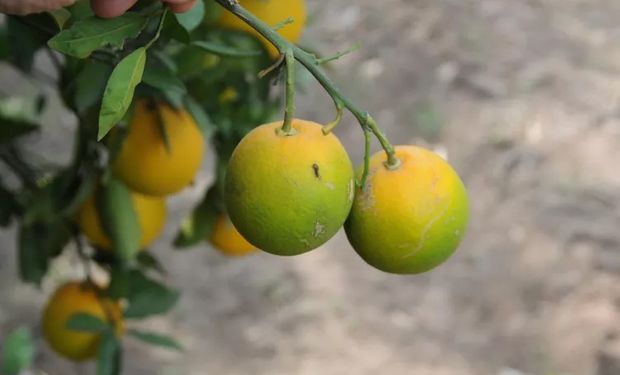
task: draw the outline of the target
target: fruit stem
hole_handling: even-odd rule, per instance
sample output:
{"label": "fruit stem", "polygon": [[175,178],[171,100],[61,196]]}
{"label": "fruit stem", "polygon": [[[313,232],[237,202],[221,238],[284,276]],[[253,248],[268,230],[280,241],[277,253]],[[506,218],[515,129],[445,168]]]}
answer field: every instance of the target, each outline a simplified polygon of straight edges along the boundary
{"label": "fruit stem", "polygon": [[279,130],[277,134],[287,136],[293,135],[297,132],[292,127],[292,123],[295,111],[295,59],[294,54],[291,48],[288,48],[284,54],[285,58],[286,74],[286,89],[285,87],[286,97],[285,114],[282,127]]}
{"label": "fruit stem", "polygon": [[[300,62],[316,79],[332,98],[335,102],[339,102],[353,114],[364,131],[367,127],[378,140],[387,155],[386,167],[390,169],[398,168],[400,162],[395,154],[394,148],[385,135],[379,129],[375,121],[366,111],[362,111],[353,101],[343,95],[332,80],[327,76],[321,68],[321,60],[297,46],[289,42],[270,26],[258,18],[241,6],[237,0],[213,0],[221,6],[235,15],[258,32],[270,42],[283,54],[291,53],[294,59]],[[287,73],[289,64],[287,61]]]}

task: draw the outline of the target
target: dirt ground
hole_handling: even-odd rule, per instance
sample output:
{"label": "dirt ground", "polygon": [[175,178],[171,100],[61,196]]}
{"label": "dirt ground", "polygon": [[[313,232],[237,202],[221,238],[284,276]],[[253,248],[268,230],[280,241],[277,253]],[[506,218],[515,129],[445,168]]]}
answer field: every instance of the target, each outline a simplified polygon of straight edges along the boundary
{"label": "dirt ground", "polygon": [[[449,262],[427,275],[400,278],[373,270],[357,257],[341,234],[317,251],[290,260],[262,254],[239,260],[224,259],[206,245],[184,253],[173,252],[168,245],[177,225],[211,177],[208,162],[196,187],[171,200],[172,218],[165,237],[154,249],[169,269],[169,283],[184,291],[179,305],[170,315],[145,322],[148,327],[177,336],[187,349],[178,355],[127,342],[126,374],[191,375],[216,374],[431,375],[620,375],[620,1],[614,0],[333,0],[326,2],[310,1],[314,23],[306,37],[323,51],[337,51],[361,40],[364,48],[333,65],[332,75],[351,96],[372,112],[395,143],[423,143],[447,155],[463,177],[471,195],[472,221],[465,243]],[[78,271],[71,258],[59,261],[43,292],[17,284],[14,260],[14,230],[0,234],[4,255],[0,264],[0,336],[22,323],[33,328],[39,344],[34,373],[54,375],[92,374],[92,365],[74,365],[54,356],[41,342],[38,321],[42,302],[58,280]],[[324,122],[332,118],[332,106],[320,89],[312,84],[298,104],[305,117]],[[361,160],[361,133],[349,117],[338,131],[356,163]],[[48,147],[62,148],[61,137]]]}

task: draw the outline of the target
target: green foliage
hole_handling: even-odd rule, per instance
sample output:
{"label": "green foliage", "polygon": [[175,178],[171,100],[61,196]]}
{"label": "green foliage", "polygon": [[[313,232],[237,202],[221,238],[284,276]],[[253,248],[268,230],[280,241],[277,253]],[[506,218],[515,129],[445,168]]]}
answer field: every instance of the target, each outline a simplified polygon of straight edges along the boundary
{"label": "green foliage", "polygon": [[122,48],[127,39],[136,37],[146,25],[148,18],[138,13],[129,12],[120,17],[109,19],[102,19],[92,16],[76,22],[68,29],[61,31],[48,41],[48,46],[67,55],[83,59],[89,56],[92,52],[105,46]]}
{"label": "green foliage", "polygon": [[180,25],[184,27],[188,32],[195,30],[202,22],[205,15],[205,7],[204,0],[198,0],[195,5],[190,11],[183,13],[175,14],[175,16]]}
{"label": "green foliage", "polygon": [[111,329],[110,325],[105,322],[97,317],[93,315],[86,313],[76,313],[71,316],[66,323],[66,327],[71,330],[86,332],[101,332]]}
{"label": "green foliage", "polygon": [[[159,1],[142,0],[124,16],[104,20],[94,16],[87,0],[81,0],[66,9],[25,17],[8,17],[6,23],[0,26],[0,60],[15,67],[29,78],[43,76],[34,56],[41,51],[51,60],[54,71],[43,69],[48,81],[58,78],[56,89],[67,110],[73,112],[78,123],[74,141],[65,145],[73,148],[73,158],[68,165],[57,166],[43,165],[24,154],[20,141],[44,126],[42,114],[45,102],[41,96],[0,96],[0,162],[10,170],[13,178],[0,178],[0,226],[18,224],[18,270],[22,281],[40,285],[48,273],[51,260],[75,244],[84,263],[95,262],[111,276],[106,297],[123,301],[125,320],[142,319],[169,312],[179,300],[179,292],[167,286],[161,279],[165,268],[152,253],[139,249],[140,229],[129,188],[114,178],[110,165],[121,148],[127,128],[123,123],[137,98],[164,101],[175,107],[187,110],[200,128],[206,140],[215,146],[217,179],[182,225],[174,242],[175,247],[184,248],[198,244],[209,236],[218,216],[225,211],[221,198],[226,163],[235,146],[249,130],[272,119],[281,110],[281,95],[273,89],[280,76],[258,79],[258,72],[273,64],[262,44],[248,34],[218,29],[214,24],[223,9],[213,1],[199,0],[192,10],[183,14],[170,13]],[[68,320],[67,329],[101,334],[96,366],[97,375],[115,375],[121,372],[122,352],[121,338],[114,335],[112,325],[88,313],[77,313]],[[96,191],[97,211],[104,230],[111,239],[113,251],[84,250],[75,218],[78,208]],[[30,363],[33,353],[29,332],[22,330],[10,336],[3,347],[2,373],[16,374]],[[174,350],[182,350],[181,344],[166,335],[129,328],[126,334],[144,343]],[[160,125],[164,139],[168,138],[167,130]]]}
{"label": "green foliage", "polygon": [[110,238],[116,253],[124,263],[128,263],[133,260],[139,250],[140,237],[141,233],[137,215],[134,208],[130,190],[122,183],[114,178],[109,178],[106,182],[100,189],[97,195],[97,207],[100,217],[100,221],[103,225],[104,229]]}
{"label": "green foliage", "polygon": [[121,120],[131,105],[136,86],[141,82],[146,62],[146,48],[140,47],[124,58],[114,69],[107,83],[103,96],[101,108],[99,116],[99,125],[98,140],[100,140]]}
{"label": "green foliage", "polygon": [[109,330],[104,332],[101,336],[97,358],[96,371],[97,375],[113,375],[120,374],[122,352],[120,343],[114,334],[112,330]]}
{"label": "green foliage", "polygon": [[30,366],[35,351],[30,331],[23,326],[12,331],[6,338],[3,344],[2,356],[0,359],[0,374],[7,375],[17,375],[23,370]]}
{"label": "green foliage", "polygon": [[175,340],[171,337],[150,332],[147,332],[134,329],[129,329],[127,333],[143,342],[147,343],[151,345],[162,347],[179,351],[183,350],[182,346]]}

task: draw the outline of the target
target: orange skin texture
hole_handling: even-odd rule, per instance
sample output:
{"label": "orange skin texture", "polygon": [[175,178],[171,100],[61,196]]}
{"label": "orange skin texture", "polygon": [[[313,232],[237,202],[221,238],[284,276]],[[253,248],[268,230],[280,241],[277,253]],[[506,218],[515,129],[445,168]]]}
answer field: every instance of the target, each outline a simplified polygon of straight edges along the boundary
{"label": "orange skin texture", "polygon": [[[397,146],[396,153],[402,164],[396,170],[389,170],[384,164],[386,160],[386,153],[380,152],[372,156],[366,187],[362,190],[358,189],[351,213],[345,225],[347,236],[353,247],[366,262],[375,267],[386,272],[401,274],[415,274],[425,272],[444,262],[453,254],[464,236],[468,222],[469,208],[467,192],[460,178],[448,163],[433,152],[419,147],[409,146]],[[362,167],[359,168],[358,177],[362,172]]]}
{"label": "orange skin texture", "polygon": [[[125,184],[135,191],[147,195],[160,196],[173,194],[181,190],[189,184],[194,178],[201,165],[205,150],[205,144],[203,135],[191,116],[185,110],[177,110],[166,104],[149,105],[144,99],[136,103],[129,127],[129,131],[123,143],[121,151],[114,163],[114,172]],[[158,111],[166,131],[170,144],[170,153],[167,148],[159,126]]]}
{"label": "orange skin texture", "polygon": [[209,238],[210,243],[223,254],[229,256],[244,256],[255,252],[257,249],[242,236],[236,229],[228,216],[229,215],[220,215],[217,219],[212,232]]}
{"label": "orange skin texture", "polygon": [[[264,22],[273,27],[290,17],[294,18],[294,22],[286,25],[279,29],[278,33],[290,42],[295,43],[300,39],[306,23],[306,9],[304,0],[240,0],[239,4]],[[272,44],[255,30],[230,12],[224,11],[217,24],[222,27],[246,32],[258,38],[264,45],[272,59],[277,58],[280,53]]]}
{"label": "orange skin texture", "polygon": [[[131,198],[137,215],[141,233],[140,243],[139,245],[141,249],[147,247],[160,235],[164,228],[167,212],[165,200],[163,198],[147,196],[132,192]],[[110,250],[112,246],[111,240],[104,230],[99,219],[99,215],[96,206],[96,199],[94,193],[78,210],[76,219],[79,226],[82,231],[91,243],[102,250]]]}
{"label": "orange skin texture", "polygon": [[296,255],[315,249],[327,241],[340,229],[350,210],[354,193],[353,169],[348,154],[336,136],[332,134],[323,135],[321,125],[313,122],[296,119],[291,123],[297,134],[288,136],[278,134],[282,121],[259,126],[246,135],[233,152],[226,175],[226,200],[227,210],[234,225],[244,238],[260,249],[273,254],[287,256]]}
{"label": "orange skin texture", "polygon": [[42,320],[42,329],[45,340],[54,351],[67,358],[76,361],[82,361],[94,358],[97,353],[100,337],[99,333],[94,333],[71,330],[66,327],[67,322],[75,313],[86,313],[94,316],[104,321],[108,321],[107,315],[111,316],[115,326],[115,332],[119,337],[124,331],[124,326],[121,309],[119,304],[108,299],[98,299],[96,290],[93,286],[86,283],[74,282],[68,282],[56,290],[49,300],[44,310]]}

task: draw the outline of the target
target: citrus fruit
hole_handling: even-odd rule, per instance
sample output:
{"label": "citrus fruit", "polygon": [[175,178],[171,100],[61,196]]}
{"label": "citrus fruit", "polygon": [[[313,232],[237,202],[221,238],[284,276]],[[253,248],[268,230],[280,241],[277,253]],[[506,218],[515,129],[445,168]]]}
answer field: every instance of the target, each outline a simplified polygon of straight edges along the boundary
{"label": "citrus fruit", "polygon": [[[277,32],[290,42],[296,43],[301,36],[306,22],[306,9],[304,0],[240,0],[239,4],[264,22],[273,27],[292,16],[293,22],[282,26]],[[273,58],[278,57],[279,53],[277,49],[257,31],[229,11],[224,11],[217,22],[217,25],[226,28],[247,32],[256,37],[264,44],[269,54]]]}
{"label": "citrus fruit", "polygon": [[[181,190],[191,182],[200,167],[205,149],[204,140],[201,132],[191,116],[185,110],[177,110],[165,103],[154,103],[147,100],[141,100],[136,103],[129,125],[128,133],[123,142],[121,150],[114,163],[114,173],[134,191],[145,194],[158,196],[172,194]],[[162,126],[168,139],[169,149],[167,148]]]}
{"label": "citrus fruit", "polygon": [[235,149],[231,157],[225,180],[226,191],[225,198],[228,212],[234,225],[244,238],[260,249],[276,255],[297,255],[320,246],[333,236],[343,224],[350,210],[354,193],[354,182],[351,162],[346,151],[334,134],[323,135],[321,125],[312,122],[295,119],[292,124],[295,135],[282,135],[278,131],[282,125],[282,121],[259,126],[246,135]]}
{"label": "citrus fruit", "polygon": [[98,333],[78,331],[67,328],[67,323],[74,314],[83,313],[94,316],[104,321],[113,323],[116,335],[121,335],[124,330],[120,305],[108,299],[102,299],[98,298],[96,287],[86,282],[68,282],[56,290],[49,300],[43,312],[42,324],[43,336],[52,349],[61,355],[76,361],[86,360],[94,357],[97,352],[100,337]]}
{"label": "citrus fruit", "polygon": [[[396,155],[401,162],[400,166],[392,170],[385,165],[386,153],[380,152],[372,156],[368,178],[363,190],[358,189],[350,215],[345,224],[345,231],[352,246],[367,263],[385,272],[404,274],[424,273],[440,264],[453,254],[460,242],[465,232],[468,220],[468,198],[466,190],[460,178],[448,163],[433,152],[415,146],[397,146]],[[361,166],[358,175],[362,173]]]}
{"label": "citrus fruit", "polygon": [[244,238],[236,229],[228,216],[229,215],[221,214],[217,219],[209,239],[210,243],[223,254],[231,256],[242,256],[247,255],[255,251],[257,249]]}
{"label": "citrus fruit", "polygon": [[[131,197],[138,220],[141,233],[140,242],[140,249],[144,248],[150,245],[161,233],[164,227],[166,216],[166,201],[162,198],[143,195],[132,191]],[[101,249],[108,250],[112,247],[111,241],[100,222],[100,217],[98,213],[95,194],[88,198],[77,212],[77,223],[82,231],[91,243]]]}

